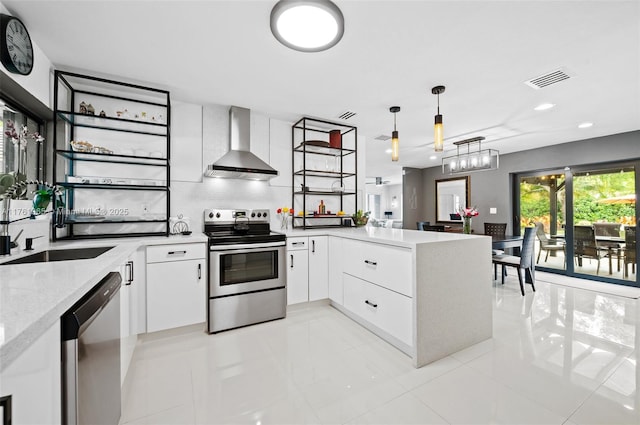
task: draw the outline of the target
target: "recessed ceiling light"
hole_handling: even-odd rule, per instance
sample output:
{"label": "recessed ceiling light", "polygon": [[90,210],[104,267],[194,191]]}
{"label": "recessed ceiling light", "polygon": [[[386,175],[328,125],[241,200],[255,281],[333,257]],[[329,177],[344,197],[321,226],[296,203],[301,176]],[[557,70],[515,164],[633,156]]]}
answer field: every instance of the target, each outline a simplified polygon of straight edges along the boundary
{"label": "recessed ceiling light", "polygon": [[386,149],[385,152],[386,154],[390,154],[392,153],[392,149],[388,148],[390,149]]}
{"label": "recessed ceiling light", "polygon": [[437,157],[436,155],[433,155],[429,157],[430,160],[434,160],[438,158]]}
{"label": "recessed ceiling light", "polygon": [[593,125],[593,123],[591,122],[584,122],[580,124],[579,123],[578,128],[582,129],[592,127]]}
{"label": "recessed ceiling light", "polygon": [[542,111],[550,109],[554,107],[555,105],[556,104],[548,103],[544,103],[535,107],[534,110],[538,111]]}
{"label": "recessed ceiling light", "polygon": [[339,8],[332,2],[328,0],[307,0],[301,1],[281,0],[273,8],[271,14],[271,29],[276,39],[286,46],[295,50],[306,52],[318,52],[331,48],[339,42],[344,32],[344,18]]}

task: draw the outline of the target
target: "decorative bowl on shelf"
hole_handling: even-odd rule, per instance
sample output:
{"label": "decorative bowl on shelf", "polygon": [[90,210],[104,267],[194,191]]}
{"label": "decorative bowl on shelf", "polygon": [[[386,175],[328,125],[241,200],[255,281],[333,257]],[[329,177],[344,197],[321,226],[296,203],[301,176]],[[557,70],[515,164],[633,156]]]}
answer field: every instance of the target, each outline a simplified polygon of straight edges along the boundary
{"label": "decorative bowl on shelf", "polygon": [[345,192],[345,187],[343,183],[338,180],[333,183],[331,187],[331,191],[334,192],[342,193]]}
{"label": "decorative bowl on shelf", "polygon": [[86,141],[75,141],[71,140],[70,143],[72,150],[78,152],[91,152],[93,149],[93,145],[90,143]]}

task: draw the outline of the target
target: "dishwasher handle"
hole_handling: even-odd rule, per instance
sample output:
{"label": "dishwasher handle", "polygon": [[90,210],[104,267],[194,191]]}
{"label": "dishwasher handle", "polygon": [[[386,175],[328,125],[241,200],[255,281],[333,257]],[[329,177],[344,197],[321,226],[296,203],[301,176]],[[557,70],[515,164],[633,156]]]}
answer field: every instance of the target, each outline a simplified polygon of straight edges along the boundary
{"label": "dishwasher handle", "polygon": [[122,277],[120,273],[116,272],[110,272],[85,295],[68,310],[61,318],[61,331],[62,341],[77,339],[82,329],[86,328],[112,299],[117,295],[122,283]]}

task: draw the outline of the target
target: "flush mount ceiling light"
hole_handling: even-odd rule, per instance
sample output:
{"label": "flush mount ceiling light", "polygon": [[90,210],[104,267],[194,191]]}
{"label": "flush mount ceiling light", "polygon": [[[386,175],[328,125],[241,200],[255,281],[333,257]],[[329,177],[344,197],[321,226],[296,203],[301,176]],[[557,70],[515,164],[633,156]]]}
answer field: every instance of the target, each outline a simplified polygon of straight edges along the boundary
{"label": "flush mount ceiling light", "polygon": [[397,106],[390,107],[390,111],[394,116],[394,128],[392,134],[392,142],[391,146],[392,152],[391,151],[392,157],[392,161],[398,161],[399,157],[399,141],[398,132],[396,129],[396,113],[400,111],[401,107]]}
{"label": "flush mount ceiling light", "polygon": [[281,0],[272,8],[270,23],[272,32],[276,39],[284,45],[292,49],[304,52],[317,52],[329,49],[340,41],[344,32],[344,18],[339,8],[332,2],[328,0]]}
{"label": "flush mount ceiling light", "polygon": [[[485,138],[481,136],[454,142],[457,150],[456,155],[449,156],[442,159],[442,168],[443,174],[451,174],[466,173],[474,171],[478,171],[498,169],[499,165],[499,151],[492,149],[481,149],[481,143]],[[477,150],[471,150],[470,145],[477,144]],[[460,150],[461,146],[467,146],[466,152]]]}
{"label": "flush mount ceiling light", "polygon": [[439,95],[445,91],[445,86],[440,85],[432,88],[431,93],[437,96],[437,114],[434,121],[434,148],[436,152],[443,152],[443,123],[442,116],[439,111]]}
{"label": "flush mount ceiling light", "polygon": [[583,129],[588,128],[593,126],[593,123],[591,122],[584,122],[580,124],[579,123],[578,128]]}

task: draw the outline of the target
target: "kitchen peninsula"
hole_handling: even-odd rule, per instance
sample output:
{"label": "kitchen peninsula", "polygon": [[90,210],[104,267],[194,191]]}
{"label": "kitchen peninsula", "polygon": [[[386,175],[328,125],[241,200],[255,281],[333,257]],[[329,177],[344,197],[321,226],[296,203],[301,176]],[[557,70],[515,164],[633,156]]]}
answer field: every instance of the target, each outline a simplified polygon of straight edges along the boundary
{"label": "kitchen peninsula", "polygon": [[[415,367],[420,367],[484,340],[492,337],[492,323],[490,238],[482,236],[371,227],[360,228],[295,230],[287,232],[288,241],[328,236],[328,296],[333,306],[410,356]],[[309,244],[309,250],[315,250],[315,244]],[[298,282],[289,281],[289,289]],[[311,273],[309,279],[309,291],[311,291]]]}

